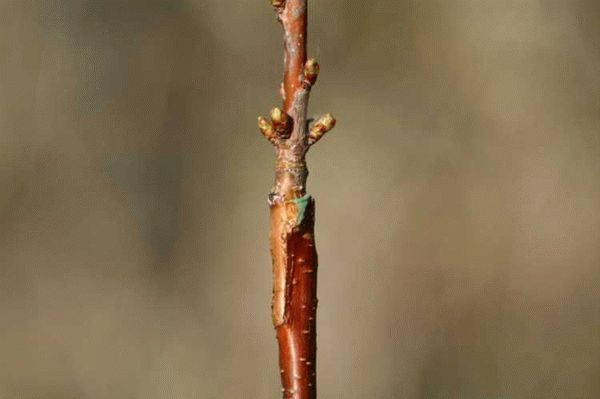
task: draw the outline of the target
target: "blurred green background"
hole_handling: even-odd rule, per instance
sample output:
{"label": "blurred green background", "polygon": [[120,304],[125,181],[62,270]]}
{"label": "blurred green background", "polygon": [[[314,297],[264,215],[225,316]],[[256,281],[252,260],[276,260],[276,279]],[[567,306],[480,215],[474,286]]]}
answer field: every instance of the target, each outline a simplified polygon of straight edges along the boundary
{"label": "blurred green background", "polygon": [[[395,0],[369,1],[315,0],[310,3],[310,53],[322,63],[322,73],[311,100],[311,114],[334,112],[339,125],[309,153],[309,190],[317,199],[317,243],[320,255],[319,390],[320,398],[369,399],[598,399],[600,390],[600,4],[595,0]],[[277,93],[282,70],[281,31],[266,0],[0,0],[0,399],[161,399],[280,398],[275,341],[270,319],[271,268],[268,247],[268,211],[266,199],[273,177],[273,148],[256,132],[256,117],[280,102]]]}

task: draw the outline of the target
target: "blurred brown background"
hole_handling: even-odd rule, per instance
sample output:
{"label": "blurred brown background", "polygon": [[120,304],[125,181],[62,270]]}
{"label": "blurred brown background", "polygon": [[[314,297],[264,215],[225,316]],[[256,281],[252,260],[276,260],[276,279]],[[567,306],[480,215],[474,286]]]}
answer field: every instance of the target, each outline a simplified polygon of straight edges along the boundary
{"label": "blurred brown background", "polygon": [[[313,114],[331,111],[339,118],[338,128],[310,152],[310,191],[318,200],[317,234],[320,255],[319,388],[320,398],[437,399],[599,398],[600,390],[600,4],[597,0],[447,0],[317,1],[311,1],[311,52],[322,64],[322,75],[310,103]],[[276,104],[281,68],[281,31],[266,0],[0,0],[0,399],[161,399],[280,398],[274,334],[269,309],[271,284],[266,196],[272,183],[273,150],[255,129],[255,118]]]}

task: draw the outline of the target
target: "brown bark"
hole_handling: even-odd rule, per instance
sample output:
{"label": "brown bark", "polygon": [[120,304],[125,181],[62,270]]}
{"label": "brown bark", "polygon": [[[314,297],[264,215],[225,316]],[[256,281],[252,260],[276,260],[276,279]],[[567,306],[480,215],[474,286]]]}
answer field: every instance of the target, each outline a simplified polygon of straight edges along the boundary
{"label": "brown bark", "polygon": [[322,117],[310,127],[306,117],[310,89],[315,82],[319,71],[319,65],[313,59],[307,60],[306,51],[307,27],[307,0],[271,0],[284,31],[284,74],[281,92],[283,99],[283,110],[276,108],[271,111],[271,121],[259,117],[259,127],[264,136],[276,147],[275,181],[269,197],[271,219],[270,236],[273,265],[273,288],[272,315],[279,345],[279,360],[283,397],[297,399],[316,399],[316,319],[317,297],[317,256],[314,240],[314,200],[306,191],[307,170],[305,156],[308,149],[335,125],[335,120],[328,114]]}

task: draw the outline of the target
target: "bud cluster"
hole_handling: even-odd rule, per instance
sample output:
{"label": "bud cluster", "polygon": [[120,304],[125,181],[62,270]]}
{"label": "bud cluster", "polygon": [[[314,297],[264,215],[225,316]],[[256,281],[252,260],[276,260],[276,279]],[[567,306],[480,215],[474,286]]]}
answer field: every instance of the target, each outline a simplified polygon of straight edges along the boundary
{"label": "bud cluster", "polygon": [[261,116],[258,119],[258,126],[261,133],[273,144],[277,144],[278,139],[285,139],[289,138],[292,130],[293,124],[292,118],[277,106],[270,111],[270,121]]}
{"label": "bud cluster", "polygon": [[336,122],[335,118],[329,113],[327,113],[319,118],[311,127],[308,136],[308,143],[313,144],[323,137],[323,135],[329,131],[335,126]]}

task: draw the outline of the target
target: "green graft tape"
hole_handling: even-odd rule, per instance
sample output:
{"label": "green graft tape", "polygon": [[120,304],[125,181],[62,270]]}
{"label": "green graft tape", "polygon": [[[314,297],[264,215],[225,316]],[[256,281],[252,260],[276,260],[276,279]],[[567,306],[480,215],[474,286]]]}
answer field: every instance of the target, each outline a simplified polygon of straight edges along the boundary
{"label": "green graft tape", "polygon": [[306,211],[306,210],[312,199],[311,194],[307,194],[302,197],[295,199],[292,200],[295,204],[297,208],[297,225],[300,225],[304,219]]}

